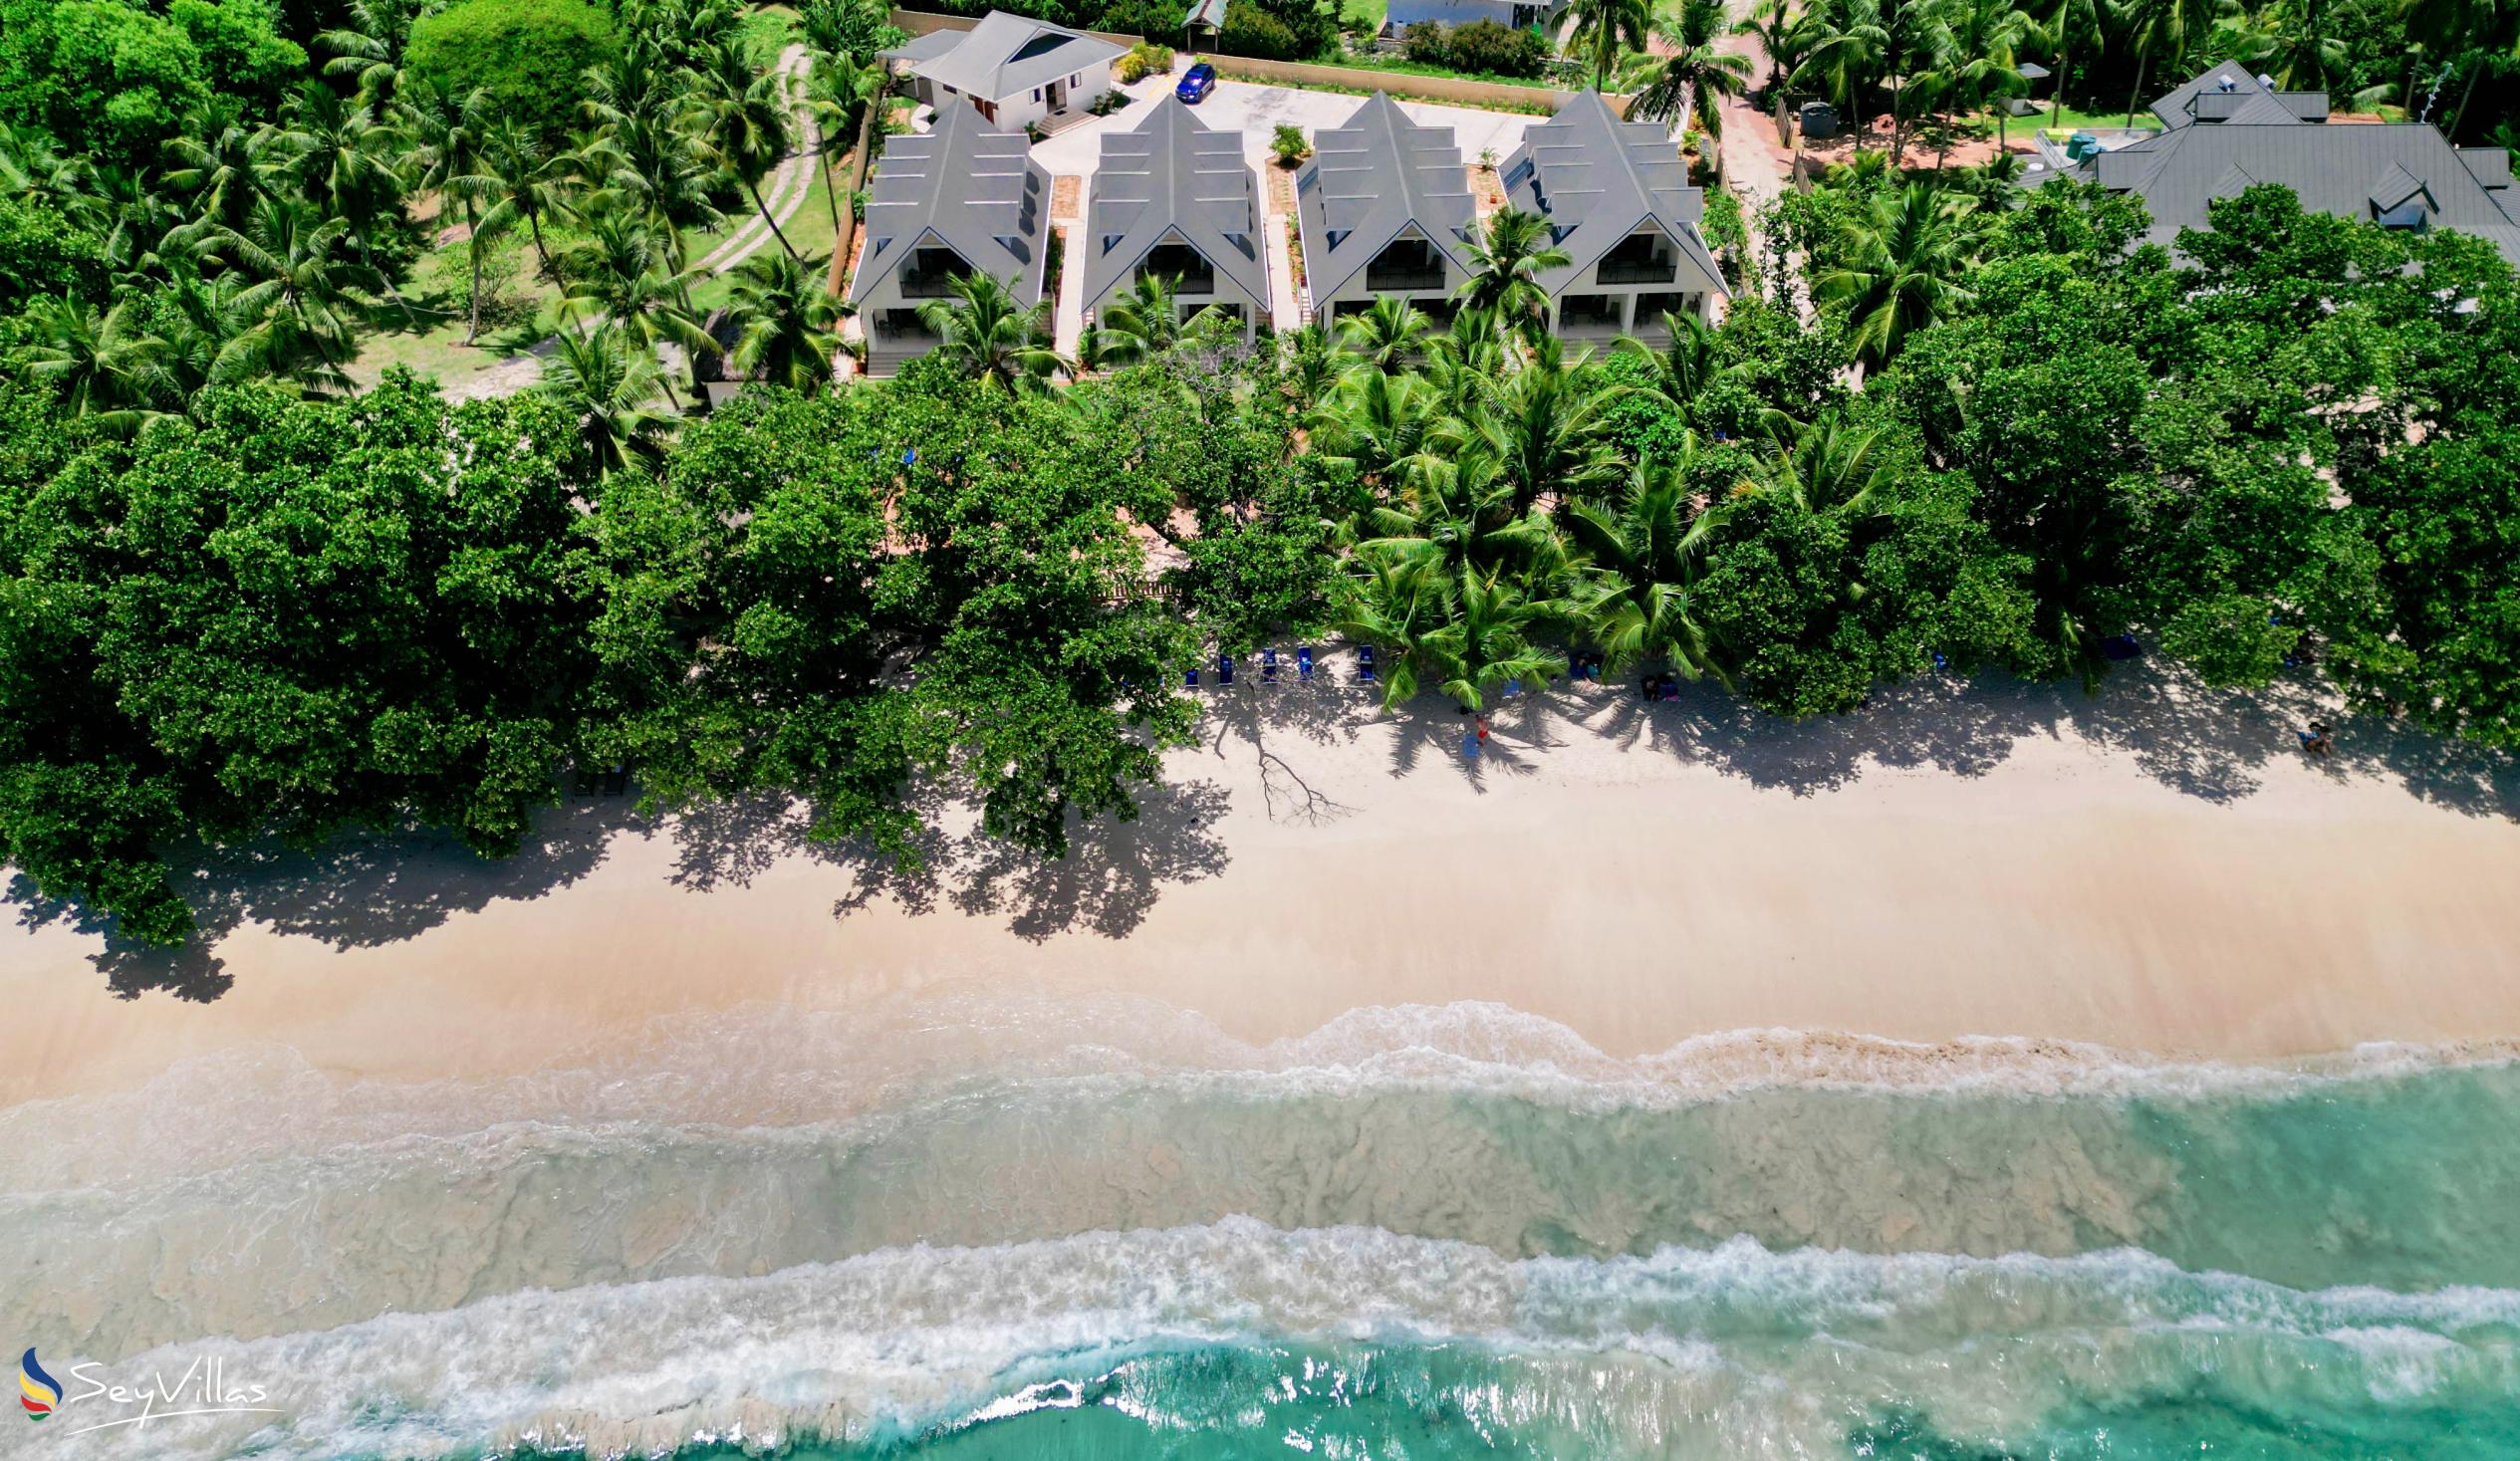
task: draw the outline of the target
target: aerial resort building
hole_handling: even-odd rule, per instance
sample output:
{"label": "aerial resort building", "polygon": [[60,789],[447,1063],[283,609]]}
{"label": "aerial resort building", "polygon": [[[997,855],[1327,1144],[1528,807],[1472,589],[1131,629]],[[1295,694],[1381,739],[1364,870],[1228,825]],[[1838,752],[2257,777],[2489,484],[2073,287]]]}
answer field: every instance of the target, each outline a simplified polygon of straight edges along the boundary
{"label": "aerial resort building", "polygon": [[1531,0],[1387,0],[1383,31],[1394,34],[1411,24],[1421,22],[1454,25],[1486,20],[1518,30],[1546,24],[1554,31],[1554,22],[1564,8],[1564,0],[1535,3]]}
{"label": "aerial resort building", "polygon": [[2026,186],[2067,178],[2142,197],[2152,219],[2145,241],[2172,246],[2180,229],[2207,227],[2209,203],[2260,183],[2279,184],[2295,192],[2304,208],[2407,230],[2447,228],[2492,240],[2507,258],[2520,262],[2520,213],[2515,212],[2510,153],[2498,146],[2454,147],[2428,122],[2369,123],[2333,122],[2326,92],[2283,92],[2237,63],[2224,62],[2151,104],[2162,130],[2113,146],[2086,133],[2060,147],[2053,137],[2041,140],[2041,159],[2023,173]]}
{"label": "aerial resort building", "polygon": [[1546,218],[1556,247],[1570,262],[1542,275],[1539,282],[1550,298],[1550,329],[1568,342],[1610,340],[1624,333],[1651,335],[1666,313],[1710,320],[1715,300],[1726,295],[1721,275],[1700,231],[1702,191],[1688,183],[1686,170],[1662,125],[1622,121],[1597,91],[1574,96],[1549,122],[1533,126],[1500,171],[1508,206]]}
{"label": "aerial resort building", "polygon": [[1210,307],[1237,320],[1247,341],[1269,309],[1270,296],[1257,181],[1238,134],[1209,128],[1177,98],[1166,93],[1134,129],[1105,132],[1079,247],[1086,248],[1084,310],[1096,315],[1144,277],[1168,281],[1184,321]]}
{"label": "aerial resort building", "polygon": [[917,99],[943,113],[967,109],[1004,129],[1020,132],[1030,124],[1055,129],[1060,122],[1089,116],[1087,109],[1113,88],[1113,65],[1126,48],[1095,36],[1039,20],[991,10],[969,31],[937,30],[882,54],[885,59],[906,64]]}
{"label": "aerial resort building", "polygon": [[998,278],[1021,306],[1030,307],[1044,298],[1051,177],[1030,155],[1024,134],[998,130],[971,108],[944,109],[931,131],[892,137],[877,166],[865,215],[866,241],[848,294],[867,330],[869,374],[885,375],[938,343],[917,314],[919,304],[949,297],[955,277],[980,272]]}
{"label": "aerial resort building", "polygon": [[1475,226],[1466,168],[1451,128],[1414,123],[1386,94],[1371,96],[1344,126],[1320,129],[1314,139],[1314,156],[1297,177],[1297,214],[1312,321],[1325,325],[1370,307],[1379,295],[1399,295],[1439,321],[1452,315],[1451,291],[1467,278],[1467,247]]}

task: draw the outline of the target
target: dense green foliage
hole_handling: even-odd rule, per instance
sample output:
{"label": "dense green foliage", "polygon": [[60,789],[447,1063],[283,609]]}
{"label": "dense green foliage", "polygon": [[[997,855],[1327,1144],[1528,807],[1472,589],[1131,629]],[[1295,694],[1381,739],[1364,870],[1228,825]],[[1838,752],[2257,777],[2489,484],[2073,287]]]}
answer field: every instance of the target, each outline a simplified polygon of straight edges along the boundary
{"label": "dense green foliage", "polygon": [[457,0],[452,4],[421,16],[412,26],[404,63],[406,74],[451,97],[483,92],[490,113],[521,120],[552,136],[564,136],[577,122],[579,104],[587,96],[585,74],[619,50],[610,15],[587,0]]}
{"label": "dense green foliage", "polygon": [[1401,37],[1406,58],[1413,63],[1447,68],[1474,75],[1491,75],[1512,78],[1534,78],[1543,75],[1553,51],[1550,42],[1536,31],[1510,28],[1492,20],[1482,19],[1462,24],[1444,25],[1425,20],[1406,26]]}
{"label": "dense green foliage", "polygon": [[154,165],[157,149],[192,111],[215,102],[244,107],[270,106],[305,71],[306,51],[278,34],[269,0],[171,0],[161,11],[134,0],[0,0],[0,120],[39,126],[100,160],[123,165]]}

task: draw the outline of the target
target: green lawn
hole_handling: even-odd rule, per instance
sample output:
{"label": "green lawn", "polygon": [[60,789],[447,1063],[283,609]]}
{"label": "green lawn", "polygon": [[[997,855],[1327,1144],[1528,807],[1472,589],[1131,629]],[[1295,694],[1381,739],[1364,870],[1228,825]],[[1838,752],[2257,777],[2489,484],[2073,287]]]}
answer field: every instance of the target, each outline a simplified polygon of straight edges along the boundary
{"label": "green lawn", "polygon": [[[2057,122],[2051,124],[2047,106],[2043,103],[2036,118],[2008,119],[2008,126],[2014,130],[2043,128],[2053,124],[2067,129],[2120,130],[2127,126],[2127,114],[2123,109],[2092,112],[2069,106],[2064,107]],[[2158,128],[2158,120],[2142,107],[2138,107],[2135,126]]]}
{"label": "green lawn", "polygon": [[1370,23],[1373,28],[1379,31],[1386,16],[1386,0],[1347,0],[1342,10],[1345,15]]}

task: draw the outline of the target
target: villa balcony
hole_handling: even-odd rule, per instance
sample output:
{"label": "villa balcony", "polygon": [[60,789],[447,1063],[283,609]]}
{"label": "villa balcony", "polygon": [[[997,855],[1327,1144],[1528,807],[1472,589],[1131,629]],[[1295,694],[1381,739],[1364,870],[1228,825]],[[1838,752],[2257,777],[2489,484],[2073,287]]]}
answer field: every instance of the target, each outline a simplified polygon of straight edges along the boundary
{"label": "villa balcony", "polygon": [[1366,273],[1366,288],[1375,293],[1401,293],[1442,288],[1445,282],[1441,267],[1388,267],[1370,265]]}
{"label": "villa balcony", "polygon": [[1666,259],[1635,261],[1605,261],[1597,267],[1597,282],[1603,286],[1624,285],[1668,284],[1676,278],[1676,261]]}
{"label": "villa balcony", "polygon": [[904,273],[898,277],[901,297],[912,299],[928,299],[949,297],[952,293],[953,275],[932,273]]}

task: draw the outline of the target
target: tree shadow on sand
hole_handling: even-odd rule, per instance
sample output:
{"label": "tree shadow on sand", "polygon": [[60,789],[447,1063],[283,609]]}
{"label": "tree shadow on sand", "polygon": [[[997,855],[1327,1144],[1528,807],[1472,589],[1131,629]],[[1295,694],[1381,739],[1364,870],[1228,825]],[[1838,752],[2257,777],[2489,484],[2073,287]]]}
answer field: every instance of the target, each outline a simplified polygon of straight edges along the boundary
{"label": "tree shadow on sand", "polygon": [[[101,940],[92,960],[119,996],[159,989],[189,1000],[216,1000],[234,978],[212,951],[224,935],[250,920],[345,949],[400,942],[490,903],[537,898],[589,875],[616,835],[672,838],[676,885],[698,889],[745,884],[789,857],[807,856],[851,874],[832,914],[843,918],[885,896],[917,915],[945,903],[1037,941],[1074,930],[1121,938],[1138,926],[1169,887],[1219,875],[1230,857],[1214,827],[1229,808],[1224,787],[1194,774],[1139,793],[1137,819],[1075,825],[1067,859],[1046,859],[980,836],[970,812],[930,788],[913,801],[926,827],[911,868],[862,842],[813,840],[805,808],[773,797],[711,804],[669,819],[639,818],[627,797],[574,798],[539,819],[540,835],[511,859],[480,859],[449,837],[418,832],[346,837],[314,852],[266,847],[172,855],[203,932],[176,951],[137,945],[84,906],[39,896],[23,876],[6,888],[22,927],[67,926]],[[2249,694],[2209,690],[2176,672],[2142,663],[2120,667],[2098,690],[1998,677],[1923,680],[1884,688],[1854,714],[1795,722],[1763,716],[1714,685],[1687,686],[1677,700],[1646,705],[1633,683],[1561,686],[1497,706],[1486,754],[1465,763],[1458,750],[1465,723],[1440,696],[1423,697],[1397,714],[1388,774],[1401,777],[1436,756],[1474,783],[1543,770],[1549,750],[1588,735],[1647,748],[1799,796],[1850,785],[1872,767],[1934,769],[1965,778],[1986,775],[2027,739],[2077,740],[2125,754],[2144,774],[2184,795],[2227,806],[2255,794],[2272,762],[2302,756],[2297,731],[2316,718],[2336,724],[2335,753],[2316,768],[2338,782],[2370,776],[2466,815],[2520,820],[2520,770],[2510,756],[2335,710],[2307,677]],[[1244,685],[1208,694],[1202,751],[1223,761],[1254,756],[1261,814],[1280,825],[1322,827],[1352,815],[1306,766],[1309,751],[1350,745],[1377,718],[1370,690],[1325,675],[1312,684]]]}
{"label": "tree shadow on sand", "polygon": [[213,949],[224,936],[249,920],[344,949],[398,942],[494,902],[534,898],[579,880],[603,861],[606,843],[618,831],[642,827],[625,799],[574,799],[538,819],[539,835],[508,859],[480,858],[451,836],[417,829],[342,836],[313,852],[272,843],[224,850],[172,849],[166,858],[201,930],[191,942],[172,950],[141,943],[123,935],[115,920],[77,903],[41,897],[22,874],[6,890],[24,928],[63,924],[103,940],[92,960],[121,998],[160,989],[185,1000],[208,1001],[223,995],[234,979]]}
{"label": "tree shadow on sand", "polygon": [[2024,739],[2077,740],[2126,754],[2143,774],[2183,795],[2218,804],[2238,804],[2259,790],[2269,764],[2303,756],[2297,731],[2317,719],[2336,724],[2335,752],[2317,766],[2334,781],[2369,776],[2389,780],[2423,801],[2473,815],[2520,819],[2520,766],[2503,753],[2338,710],[2306,676],[2252,692],[2213,690],[2177,672],[2142,663],[2119,667],[2091,694],[2072,682],[2034,682],[1994,673],[1975,680],[1925,679],[1883,688],[1853,714],[1791,722],[1765,716],[1711,683],[1684,687],[1678,700],[1646,705],[1632,685],[1557,695],[1565,715],[1598,733],[1656,746],[1759,785],[1807,795],[1852,784],[1871,766],[1935,769],[1963,777],[1982,776],[2007,759]]}

